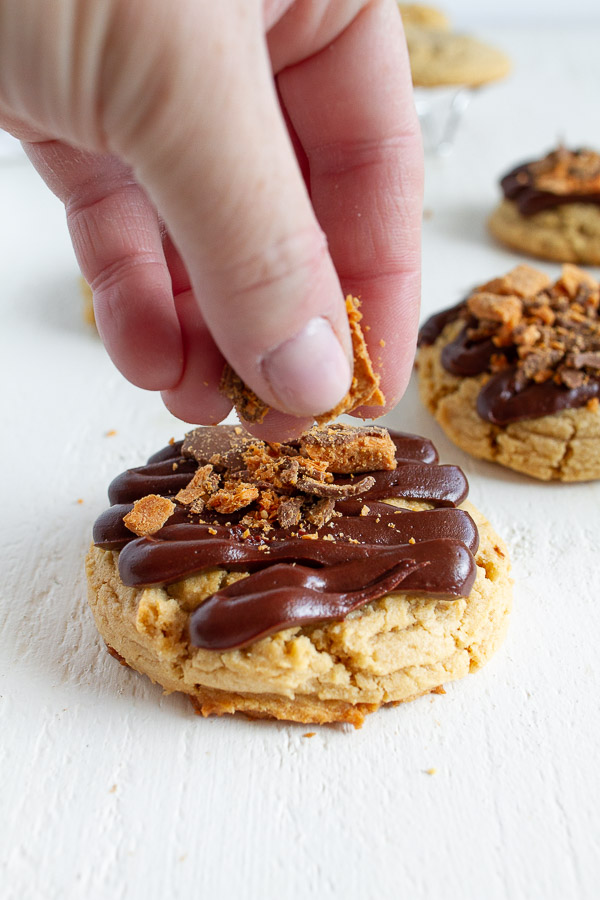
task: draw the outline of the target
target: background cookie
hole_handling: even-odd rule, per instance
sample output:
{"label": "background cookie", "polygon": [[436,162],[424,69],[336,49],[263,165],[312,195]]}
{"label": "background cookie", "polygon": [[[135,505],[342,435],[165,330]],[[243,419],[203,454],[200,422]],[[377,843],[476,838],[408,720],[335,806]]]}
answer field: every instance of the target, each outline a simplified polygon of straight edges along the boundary
{"label": "background cookie", "polygon": [[[195,620],[212,602],[205,599],[241,586],[248,572],[215,564],[167,584],[125,585],[131,570],[123,556],[136,557],[134,568],[148,564],[147,551],[172,553],[168,541],[185,531],[185,515],[169,534],[169,524],[154,534],[153,541],[133,540],[120,551],[103,548],[123,545],[122,505],[116,504],[100,520],[94,535],[101,546],[92,546],[87,561],[89,600],[99,630],[110,648],[126,663],[171,690],[189,694],[201,714],[236,712],[304,722],[346,721],[360,726],[365,715],[386,703],[409,700],[479,668],[491,657],[503,638],[511,602],[509,565],[505,546],[478,511],[464,502],[459,510],[452,506],[466,491],[465,477],[454,467],[437,466],[432,444],[411,437],[412,460],[404,459],[395,471],[377,473],[397,508],[361,494],[353,535],[382,522],[380,540],[392,541],[395,564],[400,553],[436,560],[435,540],[421,540],[420,525],[428,515],[431,527],[446,529],[446,519],[467,528],[464,544],[441,532],[457,582],[448,586],[453,596],[430,590],[402,590],[402,583],[338,620],[325,619],[307,624],[292,624],[238,647],[218,650],[192,644]],[[116,479],[117,491],[146,491],[151,480],[163,496],[181,447],[176,445],[171,455]],[[316,535],[313,540],[299,541],[308,552],[319,552],[319,544],[335,549],[335,553],[361,552],[357,538],[343,545],[353,526],[346,511],[343,517],[305,533]],[[423,479],[433,479],[427,490],[439,496],[432,502],[405,499]],[[421,569],[423,585],[436,583],[436,561]],[[410,521],[411,539],[398,535],[403,522]],[[215,545],[225,537],[220,526],[213,528]],[[416,511],[409,521],[399,507]],[[369,561],[382,549],[371,545]],[[448,508],[431,513],[426,511],[440,505]],[[277,546],[271,543],[266,552],[277,553]],[[476,548],[475,563],[468,547]],[[473,523],[479,530],[478,548]],[[347,500],[338,507],[347,511]],[[329,531],[337,520],[338,531]]]}
{"label": "background cookie", "polygon": [[80,277],[79,281],[79,285],[83,301],[83,317],[85,322],[90,325],[96,327],[95,317],[93,303],[93,293],[91,287],[83,277]]}
{"label": "background cookie", "polygon": [[600,264],[600,155],[588,149],[573,151],[560,147],[541,159],[519,165],[500,180],[504,198],[491,216],[488,223],[489,230],[498,240],[516,250],[542,258],[556,261],[594,265]]}
{"label": "background cookie", "polygon": [[404,26],[415,26],[445,30],[450,29],[450,24],[448,19],[444,12],[436,8],[419,4],[414,4],[398,3]]}
{"label": "background cookie", "polygon": [[[600,478],[600,361],[598,327],[598,283],[573,266],[564,266],[562,276],[553,287],[543,273],[522,265],[507,275],[475,290],[464,304],[434,318],[424,325],[418,359],[419,390],[422,400],[453,442],[471,455],[493,461],[543,480],[580,481]],[[503,411],[490,411],[490,398],[507,397]],[[470,376],[455,372],[457,353],[462,353],[461,367],[471,369]]]}
{"label": "background cookie", "polygon": [[542,259],[591,265],[600,265],[600,208],[582,203],[575,203],[541,211],[527,218],[521,215],[515,203],[504,199],[488,220],[489,231],[500,241],[513,249]]}
{"label": "background cookie", "polygon": [[510,60],[503,52],[472,37],[443,30],[407,25],[405,31],[410,60],[413,82],[415,86],[429,87],[451,85],[477,86],[503,78],[510,72]]}

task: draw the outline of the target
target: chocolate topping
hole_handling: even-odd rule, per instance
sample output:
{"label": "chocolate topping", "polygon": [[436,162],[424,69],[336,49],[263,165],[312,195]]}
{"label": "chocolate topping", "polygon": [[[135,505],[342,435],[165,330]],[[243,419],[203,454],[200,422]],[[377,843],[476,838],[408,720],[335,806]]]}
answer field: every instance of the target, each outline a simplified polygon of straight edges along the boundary
{"label": "chocolate topping", "polygon": [[244,468],[242,452],[257,441],[250,434],[239,426],[220,426],[213,429],[195,429],[187,434],[182,443],[181,448],[183,455],[195,459],[202,466],[210,463],[218,470],[226,470],[233,471]]}
{"label": "chocolate topping", "polygon": [[434,576],[428,582],[427,571],[437,566],[456,573],[458,591],[462,590],[471,570],[472,556],[460,543],[446,540],[436,542],[435,550],[424,543],[408,550],[396,548],[379,552],[369,565],[369,580],[364,584],[365,563],[362,558],[319,569],[298,565],[276,565],[256,573],[211,596],[191,615],[190,636],[193,645],[210,649],[229,649],[246,645],[266,635],[290,626],[315,624],[327,620],[344,618],[348,613],[381,596],[400,587],[403,591],[420,590],[436,593],[440,583]]}
{"label": "chocolate topping", "polygon": [[456,338],[442,349],[441,361],[445,369],[453,374],[465,377],[474,376],[479,374],[487,369],[492,356],[497,350],[491,339],[475,340],[470,340],[467,325]]}
{"label": "chocolate topping", "polygon": [[344,618],[348,613],[394,589],[409,576],[430,563],[428,559],[419,563],[415,558],[399,559],[397,552],[380,552],[370,572],[370,582],[360,589],[356,589],[362,580],[364,565],[361,559],[317,569],[296,565],[276,565],[252,575],[211,596],[191,616],[189,629],[191,642],[194,646],[219,650],[243,646],[273,632],[290,626],[315,624],[325,619]]}
{"label": "chocolate topping", "polygon": [[502,178],[500,183],[505,197],[515,203],[523,216],[530,216],[543,210],[570,203],[582,203],[600,204],[600,155],[590,150],[582,149],[571,152],[565,148],[559,148],[540,160],[523,163],[513,169]]}
{"label": "chocolate topping", "polygon": [[322,498],[343,499],[356,496],[364,493],[374,486],[376,479],[372,476],[367,476],[359,481],[342,484],[327,484],[308,477],[299,478],[296,483],[298,489],[306,493]]}
{"label": "chocolate topping", "polygon": [[591,380],[572,389],[548,381],[540,384],[529,383],[526,389],[519,390],[515,369],[511,368],[495,375],[480,390],[477,400],[477,411],[481,417],[497,425],[502,426],[512,422],[550,415],[565,409],[581,407],[595,398],[600,398],[600,380]]}
{"label": "chocolate topping", "polygon": [[[195,610],[190,619],[191,644],[216,650],[244,646],[262,636],[287,627],[342,618],[351,611],[394,590],[429,593],[443,600],[468,595],[477,571],[473,557],[478,545],[477,529],[469,514],[454,507],[466,497],[467,482],[459,468],[439,465],[432,443],[416,436],[390,433],[396,449],[396,469],[379,470],[359,479],[343,474],[329,483],[302,476],[294,486],[271,483],[267,490],[257,485],[260,497],[246,507],[225,515],[207,506],[198,514],[175,498],[193,479],[199,466],[221,468],[225,492],[236,467],[259,457],[264,476],[264,458],[274,460],[274,473],[283,455],[298,453],[299,445],[263,445],[246,433],[219,426],[192,431],[183,441],[155,454],[146,466],[123,473],[109,487],[112,506],[96,520],[93,539],[99,547],[119,552],[119,571],[124,584],[137,587],[174,582],[212,566],[252,573],[210,597]],[[151,493],[172,499],[176,508],[166,524],[150,537],[135,537],[122,522],[136,500]],[[379,501],[396,498],[426,500],[437,508],[414,512]]]}
{"label": "chocolate topping", "polygon": [[[480,389],[477,401],[477,411],[481,417],[497,425],[549,415],[564,409],[580,407],[600,396],[600,286],[591,276],[574,266],[566,265],[559,280],[551,286],[544,274],[522,265],[504,277],[474,290],[465,301],[433,317],[423,326],[424,344],[437,340],[447,325],[460,319],[465,323],[457,335],[441,349],[441,362],[446,371],[461,377],[472,377],[487,373],[489,377]],[[535,292],[526,296],[519,286],[531,284]]]}
{"label": "chocolate topping", "polygon": [[441,334],[447,325],[456,320],[460,315],[465,305],[465,301],[461,301],[456,305],[441,311],[428,318],[419,331],[418,340],[418,346],[428,346],[433,344]]}

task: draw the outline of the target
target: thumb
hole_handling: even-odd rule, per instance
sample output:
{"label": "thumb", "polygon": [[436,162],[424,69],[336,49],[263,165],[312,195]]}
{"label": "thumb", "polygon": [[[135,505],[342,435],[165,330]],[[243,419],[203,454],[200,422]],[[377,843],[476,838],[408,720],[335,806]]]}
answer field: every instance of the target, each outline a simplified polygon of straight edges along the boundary
{"label": "thumb", "polygon": [[[116,54],[110,77],[119,83],[106,86],[105,130],[115,145],[110,148],[127,159],[163,216],[187,268],[197,303],[218,347],[241,378],[269,405],[296,416],[316,415],[334,407],[349,389],[351,378],[351,346],[342,291],[296,161],[278,103],[264,37],[260,3],[199,4],[189,1],[177,5],[177,15],[164,4],[153,4],[152,27],[142,21],[146,35],[137,35],[136,46],[143,47],[145,59],[136,64],[137,79],[126,78],[133,48]],[[227,34],[226,50],[214,36]],[[133,33],[131,27],[123,27],[123,40]]]}

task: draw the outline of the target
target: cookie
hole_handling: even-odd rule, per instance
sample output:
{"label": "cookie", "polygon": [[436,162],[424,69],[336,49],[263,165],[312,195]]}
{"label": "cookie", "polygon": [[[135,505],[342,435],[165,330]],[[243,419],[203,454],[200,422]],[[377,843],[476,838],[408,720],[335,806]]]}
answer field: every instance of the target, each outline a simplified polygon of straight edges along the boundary
{"label": "cookie", "polygon": [[600,154],[586,149],[571,151],[561,147],[541,159],[518,165],[500,180],[504,198],[489,219],[488,226],[493,236],[511,248],[540,258],[562,262],[592,265],[600,265]]}
{"label": "cookie", "polygon": [[503,78],[509,73],[511,65],[508,57],[501,51],[467,35],[459,34],[450,31],[417,26],[407,25],[405,31],[414,86],[430,87],[439,86],[478,86]]}
{"label": "cookie", "polygon": [[374,428],[361,429],[336,425],[316,428],[289,445],[265,445],[238,427],[199,428],[151,458],[146,466],[123,473],[110,487],[111,507],[97,519],[87,563],[89,600],[98,628],[115,657],[171,691],[187,693],[201,715],[242,712],[247,715],[309,723],[348,722],[360,727],[365,715],[385,704],[410,700],[480,668],[503,640],[512,599],[507,550],[484,517],[466,501],[467,481],[458,467],[439,465],[435,448],[425,439]]}
{"label": "cookie", "polygon": [[490,460],[542,480],[583,481],[600,478],[600,284],[585,272],[567,263],[554,285],[545,274],[523,264],[502,277],[476,288],[464,301],[430,319],[421,330],[417,364],[421,398],[451,440],[474,457]]}
{"label": "cookie", "polygon": [[404,26],[415,26],[429,28],[434,28],[440,30],[447,30],[451,27],[447,17],[440,9],[420,4],[414,4],[398,3],[399,8]]}
{"label": "cookie", "polygon": [[82,276],[79,280],[80,289],[83,300],[83,317],[86,324],[96,327],[95,317],[93,303],[93,295],[91,287]]}

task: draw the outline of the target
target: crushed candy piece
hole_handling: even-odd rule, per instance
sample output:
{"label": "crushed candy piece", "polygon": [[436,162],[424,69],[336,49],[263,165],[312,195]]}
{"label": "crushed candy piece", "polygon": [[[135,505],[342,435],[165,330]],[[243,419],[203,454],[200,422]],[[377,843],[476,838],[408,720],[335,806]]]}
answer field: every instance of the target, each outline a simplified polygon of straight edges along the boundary
{"label": "crushed candy piece", "polygon": [[175,510],[175,504],[167,498],[154,494],[149,494],[134,502],[132,510],[123,517],[123,521],[127,528],[138,536],[152,535],[160,530]]}
{"label": "crushed candy piece", "polygon": [[239,481],[227,481],[223,487],[210,496],[206,503],[207,508],[212,509],[219,513],[225,514],[232,513],[248,505],[258,498],[259,494],[258,488],[254,485]]}
{"label": "crushed candy piece", "polygon": [[[362,406],[385,406],[385,398],[380,389],[380,376],[374,372],[361,325],[362,315],[359,310],[360,301],[349,294],[346,298],[346,307],[353,349],[354,365],[351,387],[346,395],[335,408],[315,418],[318,424],[322,424],[333,420],[343,413],[350,412]],[[251,423],[262,423],[270,407],[256,395],[242,380],[227,363],[222,373],[219,389],[233,404],[241,420]]]}
{"label": "crushed candy piece", "polygon": [[358,473],[381,470],[392,470],[396,468],[396,452],[394,443],[385,429],[375,426],[368,428],[362,428],[339,424],[333,424],[320,428],[313,428],[300,437],[300,453],[314,461],[326,464],[330,472],[338,474]]}
{"label": "crushed candy piece", "polygon": [[209,496],[218,489],[220,480],[218,475],[214,472],[211,463],[198,468],[187,486],[179,491],[175,498],[178,502],[184,505],[189,505],[194,503],[198,506],[197,501],[201,501],[206,502]]}
{"label": "crushed candy piece", "polygon": [[320,482],[308,477],[299,478],[297,484],[298,489],[305,493],[324,498],[342,499],[356,496],[370,489],[375,484],[375,480],[372,476],[368,476],[359,481],[342,484],[329,484]]}

